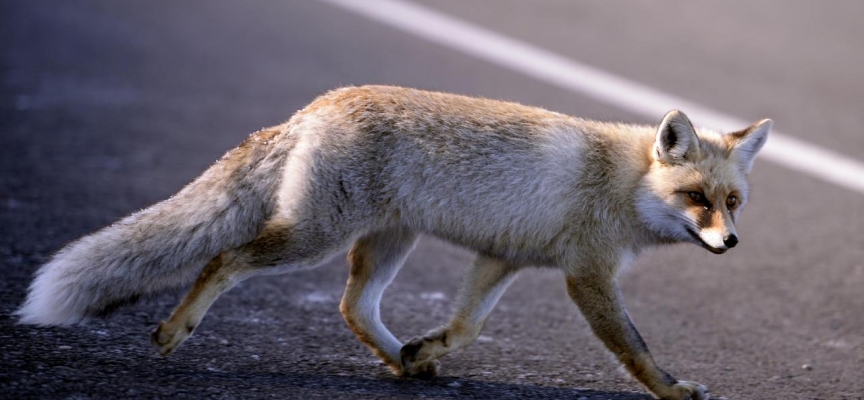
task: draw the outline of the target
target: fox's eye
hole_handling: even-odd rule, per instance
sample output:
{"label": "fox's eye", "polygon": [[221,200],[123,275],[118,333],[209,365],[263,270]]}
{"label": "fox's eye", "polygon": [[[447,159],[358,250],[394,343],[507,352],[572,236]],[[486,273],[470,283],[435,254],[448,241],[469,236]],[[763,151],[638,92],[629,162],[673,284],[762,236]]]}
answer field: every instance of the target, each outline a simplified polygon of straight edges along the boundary
{"label": "fox's eye", "polygon": [[726,204],[728,208],[732,209],[736,207],[739,203],[739,199],[736,196],[732,195],[734,196],[729,196],[726,201]]}
{"label": "fox's eye", "polygon": [[691,191],[687,193],[689,197],[693,202],[701,203],[704,199],[704,195],[701,192],[695,191]]}

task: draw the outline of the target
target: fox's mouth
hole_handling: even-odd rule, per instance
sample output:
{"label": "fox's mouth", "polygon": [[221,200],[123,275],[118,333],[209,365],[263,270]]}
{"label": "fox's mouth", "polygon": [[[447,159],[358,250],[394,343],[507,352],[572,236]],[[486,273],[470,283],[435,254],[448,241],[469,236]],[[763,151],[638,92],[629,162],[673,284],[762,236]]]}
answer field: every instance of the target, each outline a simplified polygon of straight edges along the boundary
{"label": "fox's mouth", "polygon": [[729,248],[720,248],[714,247],[708,244],[694,231],[691,228],[687,227],[686,230],[694,239],[699,245],[714,254],[722,254],[726,252]]}

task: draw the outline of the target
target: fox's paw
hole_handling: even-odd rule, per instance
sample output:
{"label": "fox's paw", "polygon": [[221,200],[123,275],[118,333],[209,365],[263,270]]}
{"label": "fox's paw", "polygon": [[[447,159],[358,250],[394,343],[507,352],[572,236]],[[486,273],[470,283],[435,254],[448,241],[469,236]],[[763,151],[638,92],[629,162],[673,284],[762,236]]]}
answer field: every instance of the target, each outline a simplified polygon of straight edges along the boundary
{"label": "fox's paw", "polygon": [[440,362],[436,360],[435,360],[421,362],[411,363],[404,365],[401,374],[402,377],[408,377],[420,379],[432,379],[436,377],[440,369]]}
{"label": "fox's paw", "polygon": [[707,389],[699,383],[687,381],[679,381],[670,387],[667,393],[663,393],[659,398],[666,400],[708,400],[709,398]]}
{"label": "fox's paw", "polygon": [[402,364],[402,376],[419,378],[424,379],[430,379],[436,376],[440,368],[440,362],[435,359],[435,352],[432,348],[434,345],[434,340],[426,337],[418,337],[413,339],[404,345],[400,352]]}
{"label": "fox's paw", "polygon": [[195,327],[178,328],[162,320],[159,325],[151,333],[151,342],[161,356],[167,356],[174,352],[192,333]]}

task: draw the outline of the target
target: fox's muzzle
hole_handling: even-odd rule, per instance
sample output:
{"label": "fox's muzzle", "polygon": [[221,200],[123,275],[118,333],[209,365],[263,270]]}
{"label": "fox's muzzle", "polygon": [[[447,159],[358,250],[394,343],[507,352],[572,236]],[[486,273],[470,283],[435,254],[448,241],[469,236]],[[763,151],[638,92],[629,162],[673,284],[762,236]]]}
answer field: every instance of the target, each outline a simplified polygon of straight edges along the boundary
{"label": "fox's muzzle", "polygon": [[729,249],[735,247],[739,241],[731,215],[725,209],[717,208],[705,208],[698,216],[696,220],[697,229],[693,230],[688,229],[693,237],[700,245],[713,253],[718,254],[724,253]]}
{"label": "fox's muzzle", "polygon": [[723,254],[729,249],[735,247],[739,242],[737,235],[731,230],[722,230],[715,228],[707,228],[698,232],[690,231],[691,235],[705,248],[715,254]]}

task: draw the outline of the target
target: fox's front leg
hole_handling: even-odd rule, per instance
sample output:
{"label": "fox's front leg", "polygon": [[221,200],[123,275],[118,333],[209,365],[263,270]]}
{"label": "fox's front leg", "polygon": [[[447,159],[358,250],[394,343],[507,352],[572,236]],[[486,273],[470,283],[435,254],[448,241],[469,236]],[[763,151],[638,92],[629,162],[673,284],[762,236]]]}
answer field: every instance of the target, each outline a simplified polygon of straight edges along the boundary
{"label": "fox's front leg", "polygon": [[680,400],[688,399],[703,400],[708,398],[705,387],[695,382],[679,381],[656,365],[645,343],[633,324],[623,304],[621,295],[615,283],[613,269],[598,266],[587,273],[568,273],[567,278],[568,292],[583,314],[594,332],[634,377],[643,384],[658,398]]}

